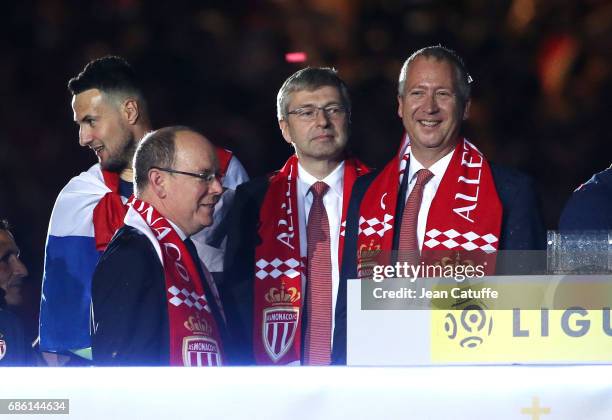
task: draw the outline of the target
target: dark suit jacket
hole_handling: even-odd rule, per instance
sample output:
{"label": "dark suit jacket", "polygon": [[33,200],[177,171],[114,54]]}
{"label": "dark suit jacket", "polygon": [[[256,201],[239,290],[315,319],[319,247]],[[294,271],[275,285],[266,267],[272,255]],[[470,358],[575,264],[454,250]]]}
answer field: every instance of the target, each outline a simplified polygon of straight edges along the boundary
{"label": "dark suit jacket", "polygon": [[[518,171],[491,164],[495,186],[503,208],[501,233],[499,250],[543,250],[546,246],[546,233],[542,220],[537,197],[531,179]],[[347,216],[346,232],[341,277],[335,314],[336,326],[334,333],[334,351],[332,355],[332,361],[336,364],[346,364],[346,297],[347,279],[357,278],[357,236],[358,230],[359,208],[364,195],[370,185],[380,172],[376,171],[359,178],[353,188]],[[399,229],[395,229],[395,235],[399,235]]]}
{"label": "dark suit jacket", "polygon": [[[131,226],[123,226],[115,235],[98,262],[93,278],[92,291],[94,333],[92,337],[93,361],[95,365],[121,365],[130,366],[169,365],[169,328],[165,280],[163,268],[153,245],[146,236]],[[222,321],[219,316],[219,310],[214,299],[209,299],[209,304],[223,335]],[[202,281],[207,296],[212,296],[206,281]]]}
{"label": "dark suit jacket", "polygon": [[572,195],[566,204],[561,216],[559,224],[559,229],[563,231],[574,230],[612,230],[612,167],[596,174],[588,181],[577,189]]}
{"label": "dark suit jacket", "polygon": [[229,341],[226,350],[229,363],[235,365],[250,365],[255,364],[253,349],[253,309],[255,248],[262,242],[257,233],[259,225],[259,215],[261,206],[269,185],[268,177],[260,177],[251,180],[237,187],[233,203],[227,217],[227,235],[226,251],[224,259],[224,281],[220,289],[221,298],[227,319]]}
{"label": "dark suit jacket", "polygon": [[[21,320],[13,313],[3,308],[2,302],[0,302],[0,367],[11,366],[31,366],[35,364],[33,358],[32,350],[27,342]],[[0,300],[2,300],[4,291],[0,288]]]}
{"label": "dark suit jacket", "polygon": [[[262,241],[258,234],[260,210],[269,185],[268,177],[260,177],[240,185],[237,189],[232,208],[228,216],[228,237],[224,265],[224,282],[221,288],[221,295],[228,322],[230,345],[226,347],[230,364],[243,365],[251,365],[256,363],[253,352],[253,316],[255,249]],[[302,312],[302,322],[306,323],[309,318],[304,306]],[[301,334],[305,333],[304,327]]]}

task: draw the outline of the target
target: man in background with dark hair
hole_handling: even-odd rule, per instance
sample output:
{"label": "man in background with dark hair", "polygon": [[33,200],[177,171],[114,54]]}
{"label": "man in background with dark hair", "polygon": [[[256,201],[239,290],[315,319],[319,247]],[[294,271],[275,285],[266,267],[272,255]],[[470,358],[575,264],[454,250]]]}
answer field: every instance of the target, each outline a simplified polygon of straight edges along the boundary
{"label": "man in background with dark hair", "polygon": [[92,290],[94,333],[92,340],[93,360],[96,365],[128,365],[216,366],[225,364],[222,339],[225,327],[225,321],[216,286],[205,264],[201,263],[194,245],[190,237],[212,223],[215,205],[223,192],[218,175],[218,163],[213,145],[204,137],[190,128],[177,126],[163,128],[147,135],[138,146],[134,159],[136,197],[131,200],[125,219],[125,225],[118,231],[100,259],[94,274]]}
{"label": "man in background with dark hair", "polygon": [[[131,164],[135,149],[144,135],[152,129],[147,105],[140,82],[134,70],[123,58],[108,56],[89,62],[83,71],[69,81],[68,88],[71,94],[74,120],[79,129],[79,145],[92,149],[99,163],[72,179],[59,194],[52,213],[48,232],[42,289],[39,332],[41,351],[69,355],[75,354],[85,359],[91,359],[90,334],[91,281],[96,262],[117,229],[123,225],[127,200],[132,194],[133,173]],[[231,152],[217,148],[220,169],[224,176],[224,186],[231,189],[246,179],[246,172]],[[207,238],[216,236],[209,230],[194,238],[201,256],[213,271],[222,271],[223,244],[208,245]],[[64,364],[66,358],[57,359],[46,352],[46,360],[53,364]],[[216,217],[215,226],[221,223]],[[223,197],[226,202],[231,196]]]}
{"label": "man in background with dark hair", "polygon": [[32,364],[32,351],[26,340],[23,327],[20,319],[6,308],[20,305],[22,301],[21,291],[22,281],[28,274],[28,270],[19,258],[19,249],[9,228],[8,222],[4,219],[0,219],[0,366],[22,366]]}
{"label": "man in background with dark hair", "polygon": [[283,139],[296,150],[281,170],[268,176],[253,180],[239,187],[229,218],[230,223],[225,268],[225,293],[228,322],[234,343],[233,362],[239,364],[283,365],[287,364],[328,365],[338,325],[333,322],[339,279],[339,264],[343,246],[343,223],[351,189],[357,177],[368,171],[360,161],[347,156],[351,107],[347,86],[331,68],[306,68],[295,73],[284,82],[277,95],[277,117]]}
{"label": "man in background with dark hair", "polygon": [[119,57],[109,56],[89,62],[81,73],[69,81],[68,88],[72,96],[72,105],[74,120],[79,129],[79,145],[92,149],[99,163],[72,179],[60,193],[52,212],[47,239],[40,314],[40,347],[42,351],[67,355],[71,352],[90,360],[90,331],[91,279],[96,262],[117,229],[122,225],[127,198],[132,194],[132,173],[131,162],[137,143],[151,128],[146,102],[134,70],[126,61]]}
{"label": "man in background with dark hair", "polygon": [[23,300],[22,291],[22,284],[23,278],[27,277],[28,273],[27,269],[19,257],[19,250],[11,233],[8,221],[4,219],[0,219],[0,294],[4,295],[5,303],[10,306],[16,307],[22,304]]}

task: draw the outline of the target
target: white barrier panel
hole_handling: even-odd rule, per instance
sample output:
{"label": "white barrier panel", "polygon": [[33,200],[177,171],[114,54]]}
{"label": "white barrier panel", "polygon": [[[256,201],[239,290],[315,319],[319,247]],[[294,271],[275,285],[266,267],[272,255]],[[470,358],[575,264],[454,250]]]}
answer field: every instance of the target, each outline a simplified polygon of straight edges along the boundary
{"label": "white barrier panel", "polygon": [[[368,284],[358,280],[349,280],[347,294],[347,364],[353,366],[380,366],[522,364],[612,364],[612,311],[610,303],[611,283],[609,278],[581,276],[579,280],[567,281],[560,287],[559,276],[516,276],[510,277],[488,278],[505,300],[503,309],[496,309],[496,299],[444,299],[445,305],[430,310],[430,296],[421,299],[411,298],[405,290],[427,296],[424,288],[415,283],[415,289],[401,288],[386,295],[377,286],[369,291]],[[377,299],[386,304],[373,309],[369,305]],[[423,283],[431,288],[436,279],[423,279]],[[463,302],[463,307],[451,305],[454,301]],[[378,299],[379,296],[393,296],[392,298]],[[441,295],[445,289],[436,289]],[[521,307],[507,306],[514,304]]]}
{"label": "white barrier panel", "polygon": [[69,399],[70,414],[66,415],[10,415],[9,419],[62,418],[95,420],[100,419],[259,419],[272,420],[329,419],[549,419],[611,419],[612,412],[612,366],[514,366],[378,368],[331,367],[209,368],[0,368],[0,399]]}

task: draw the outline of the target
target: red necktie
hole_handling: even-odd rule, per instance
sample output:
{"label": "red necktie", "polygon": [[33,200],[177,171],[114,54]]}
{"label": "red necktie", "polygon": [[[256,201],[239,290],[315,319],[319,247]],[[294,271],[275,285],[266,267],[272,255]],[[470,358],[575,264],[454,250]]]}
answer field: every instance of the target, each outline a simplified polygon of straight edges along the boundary
{"label": "red necktie", "polygon": [[418,216],[422,200],[423,191],[425,184],[435,175],[427,169],[422,169],[416,172],[417,179],[413,188],[406,202],[403,213],[401,224],[400,237],[398,249],[398,261],[407,262],[415,266],[418,262],[420,253],[418,243],[417,232]]}
{"label": "red necktie", "polygon": [[332,288],[330,241],[330,231],[328,217],[323,202],[323,197],[329,188],[327,184],[319,181],[313,184],[310,189],[313,196],[313,202],[308,216],[307,227],[307,254],[308,258],[307,287],[307,311],[308,317],[305,335],[304,354],[304,364],[309,365],[329,365],[331,360],[330,354],[331,350]]}

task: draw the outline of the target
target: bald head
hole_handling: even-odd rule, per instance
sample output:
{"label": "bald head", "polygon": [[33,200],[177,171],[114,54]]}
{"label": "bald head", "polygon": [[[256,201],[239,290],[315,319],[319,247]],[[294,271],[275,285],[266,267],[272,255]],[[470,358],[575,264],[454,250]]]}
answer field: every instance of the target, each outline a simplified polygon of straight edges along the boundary
{"label": "bald head", "polygon": [[151,204],[164,216],[179,226],[185,234],[191,235],[212,224],[214,207],[223,191],[217,176],[218,164],[214,147],[210,141],[201,134],[190,128],[182,126],[174,126],[160,129],[146,135],[139,145],[134,158],[134,165],[136,192],[137,197]]}

